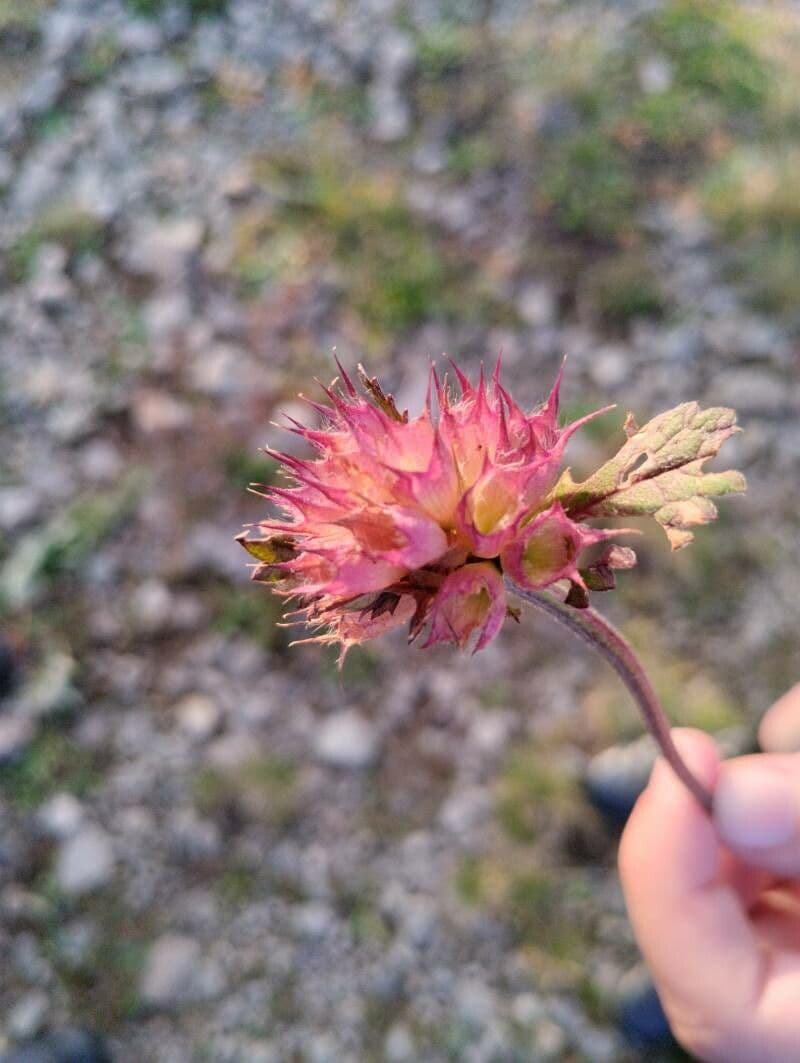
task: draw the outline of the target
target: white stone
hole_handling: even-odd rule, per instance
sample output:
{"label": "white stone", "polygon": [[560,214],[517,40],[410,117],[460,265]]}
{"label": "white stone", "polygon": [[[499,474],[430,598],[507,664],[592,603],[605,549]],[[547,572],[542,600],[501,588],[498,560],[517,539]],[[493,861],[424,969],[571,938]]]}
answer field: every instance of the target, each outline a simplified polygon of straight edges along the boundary
{"label": "white stone", "polygon": [[203,350],[194,356],[189,373],[192,386],[198,391],[213,397],[224,397],[233,395],[242,390],[244,375],[243,370],[250,360],[247,352],[238,346],[228,343],[219,343]]}
{"label": "white stone", "polygon": [[393,85],[377,82],[369,88],[369,101],[372,114],[371,134],[374,139],[382,143],[394,143],[406,137],[410,131],[411,123],[411,110],[408,102]]}
{"label": "white stone", "polygon": [[17,695],[14,702],[21,713],[40,718],[73,710],[82,700],[72,682],[77,667],[74,659],[68,654],[57,651],[48,656],[42,665],[30,681]]}
{"label": "white stone", "polygon": [[633,361],[630,351],[626,347],[611,345],[606,345],[599,348],[594,355],[590,364],[590,371],[593,379],[602,389],[612,389],[620,385],[628,379]]}
{"label": "white stone", "polygon": [[235,203],[243,203],[258,191],[258,186],[254,179],[249,165],[237,162],[224,175],[220,183],[219,190],[224,197]]}
{"label": "white stone", "polygon": [[139,431],[146,435],[155,435],[166,432],[176,431],[187,426],[191,419],[191,412],[188,406],[165,392],[152,389],[143,389],[134,396],[132,407],[133,420]]}
{"label": "white stone", "polygon": [[31,521],[36,515],[40,502],[39,497],[27,487],[8,487],[0,489],[0,528],[6,531],[11,531],[18,527]]}
{"label": "white stone", "polygon": [[487,818],[492,806],[491,797],[484,787],[474,786],[454,792],[442,805],[439,814],[439,820],[444,828],[456,835],[463,835],[481,825]]}
{"label": "white stone", "polygon": [[73,836],[78,830],[84,820],[84,811],[82,805],[75,796],[67,792],[62,792],[53,795],[38,811],[37,819],[42,829],[48,836],[61,841]]}
{"label": "white stone", "polygon": [[87,443],[79,455],[79,461],[82,473],[87,479],[97,483],[107,483],[115,481],[122,472],[124,464],[123,459],[118,449],[109,440],[97,438]]}
{"label": "white stone", "polygon": [[666,57],[661,55],[651,55],[643,60],[639,66],[638,73],[640,85],[644,92],[651,95],[661,94],[669,90],[673,81],[673,72],[672,65]]}
{"label": "white stone", "polygon": [[74,294],[73,285],[64,271],[68,260],[68,253],[65,248],[56,243],[46,243],[39,249],[36,259],[30,289],[35,301],[46,308],[56,309],[68,303]]}
{"label": "white stone", "polygon": [[138,630],[149,633],[153,633],[171,626],[173,605],[173,598],[167,586],[163,583],[154,579],[149,579],[138,586],[131,596],[131,611]]}
{"label": "white stone", "polygon": [[148,19],[127,19],[120,24],[117,33],[117,38],[120,48],[126,52],[141,54],[157,52],[163,45],[163,39],[158,24]]}
{"label": "white stone", "polygon": [[293,913],[293,924],[298,935],[310,941],[318,941],[323,939],[333,926],[333,916],[329,907],[318,902],[309,902],[297,906]]}
{"label": "white stone", "polygon": [[180,728],[191,738],[202,741],[212,736],[219,727],[221,716],[220,708],[214,700],[206,695],[199,693],[193,693],[187,695],[179,701],[175,708],[176,714]]}
{"label": "white stone", "polygon": [[334,714],[323,721],[316,736],[315,749],[320,760],[334,766],[354,769],[365,768],[375,761],[379,752],[379,743],[377,734],[373,725],[355,710],[344,710]]}
{"label": "white stone", "polygon": [[0,764],[13,761],[22,754],[33,739],[35,734],[35,727],[34,722],[29,716],[20,714],[0,717]]}
{"label": "white stone", "polygon": [[404,901],[401,918],[403,932],[408,941],[417,949],[426,949],[431,945],[436,931],[438,918],[435,905],[429,898],[421,896],[411,896]]}
{"label": "white stone", "polygon": [[9,1036],[15,1041],[26,1041],[36,1036],[41,1030],[44,1024],[49,1004],[47,995],[38,989],[24,995],[12,1008],[8,1015],[7,1022]]}
{"label": "white stone", "polygon": [[508,713],[498,710],[477,714],[469,729],[469,744],[482,753],[492,756],[502,753],[508,741],[509,735],[514,721]]}
{"label": "white stone", "polygon": [[412,70],[415,60],[415,52],[413,39],[404,32],[396,30],[389,30],[382,34],[378,44],[376,56],[376,77],[381,81],[398,84],[406,78]]}
{"label": "white stone", "polygon": [[162,360],[167,355],[175,341],[190,327],[193,313],[190,299],[184,290],[160,289],[159,293],[148,299],[143,308],[143,320],[148,339]]}
{"label": "white stone", "polygon": [[387,1063],[408,1063],[418,1058],[414,1040],[410,1031],[405,1025],[398,1023],[391,1027],[387,1035],[384,1046],[384,1052]]}
{"label": "white stone", "polygon": [[726,369],[715,383],[715,400],[758,414],[769,414],[792,406],[794,399],[792,391],[781,376],[756,368]]}
{"label": "white stone", "polygon": [[533,283],[526,286],[520,293],[517,299],[517,308],[524,321],[532,327],[544,327],[552,324],[556,316],[556,301],[553,291],[548,285],[541,283]]}
{"label": "white stone", "polygon": [[458,1014],[464,1023],[477,1030],[486,1026],[493,1017],[496,1009],[495,998],[490,988],[482,982],[473,978],[466,978],[459,982],[456,990],[454,1003]]}
{"label": "white stone", "polygon": [[526,992],[516,995],[511,1003],[511,1014],[514,1021],[524,1026],[531,1026],[539,1022],[544,1016],[544,1008],[542,999],[532,992]]}
{"label": "white stone", "polygon": [[537,1022],[533,1040],[536,1052],[536,1058],[541,1059],[544,1063],[562,1059],[567,1047],[567,1038],[562,1028],[550,1019],[544,1018]]}
{"label": "white stone", "polygon": [[79,14],[66,11],[54,11],[49,12],[47,19],[42,20],[42,28],[44,37],[43,46],[43,53],[49,63],[53,64],[69,55],[80,43],[85,37],[89,23],[87,19]]}
{"label": "white stone", "polygon": [[197,941],[186,936],[174,934],[165,934],[154,942],[148,954],[140,986],[140,996],[142,1003],[152,1008],[164,1008],[180,1003],[187,998],[200,957],[200,947]]}
{"label": "white stone", "polygon": [[125,253],[125,265],[130,271],[140,275],[154,277],[173,284],[181,280],[192,258],[200,249],[204,234],[204,222],[198,218],[180,218],[142,225],[137,231],[134,241]]}
{"label": "white stone", "polygon": [[132,94],[146,100],[155,100],[166,97],[176,92],[183,85],[185,76],[181,67],[169,57],[157,55],[144,55],[133,64],[126,67],[125,86]]}
{"label": "white stone", "polygon": [[55,872],[57,885],[67,896],[78,897],[87,894],[108,884],[113,876],[115,860],[112,843],[107,833],[98,827],[87,825],[62,843],[57,855]]}

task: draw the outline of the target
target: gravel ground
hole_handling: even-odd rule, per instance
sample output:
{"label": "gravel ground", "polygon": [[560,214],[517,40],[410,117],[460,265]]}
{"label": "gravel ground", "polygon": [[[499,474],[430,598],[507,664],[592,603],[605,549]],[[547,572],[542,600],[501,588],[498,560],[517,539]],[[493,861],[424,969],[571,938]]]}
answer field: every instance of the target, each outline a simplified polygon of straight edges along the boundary
{"label": "gravel ground", "polygon": [[[727,463],[745,470],[752,486],[692,548],[672,558],[658,532],[643,537],[640,565],[605,608],[639,641],[672,715],[718,732],[731,750],[748,748],[757,716],[798,672],[797,479],[800,462],[800,351],[796,316],[754,304],[705,216],[683,197],[650,192],[638,210],[664,307],[612,321],[576,290],[553,250],[576,247],[533,208],[537,163],[519,147],[545,125],[564,138],[571,122],[532,85],[496,88],[496,71],[515,70],[537,39],[567,39],[595,24],[611,37],[637,15],[636,5],[469,3],[230,0],[229,4],[37,0],[20,13],[0,0],[0,244],[4,253],[0,304],[0,953],[0,1051],[72,1025],[99,1031],[116,1063],[345,1063],[349,1061],[616,1061],[660,1058],[626,1046],[614,1016],[643,978],[614,870],[615,839],[581,791],[594,754],[638,735],[638,724],[611,676],[539,618],[530,616],[473,660],[408,648],[391,637],[350,658],[340,678],[332,655],[311,646],[289,650],[274,604],[254,585],[232,536],[264,512],[244,485],[272,474],[256,448],[286,440],[270,422],[296,410],[296,393],[331,375],[330,351],[379,371],[404,406],[421,403],[429,358],[447,350],[472,369],[501,350],[510,384],[531,403],[544,397],[564,353],[569,411],[617,401],[643,418],[686,399],[737,406],[745,431],[728,446]],[[585,468],[619,441],[620,416],[573,444],[572,464]],[[453,74],[453,47],[475,40],[485,80]],[[452,123],[494,131],[501,148],[475,139],[454,148]],[[601,252],[588,240],[579,248],[580,277]]]}

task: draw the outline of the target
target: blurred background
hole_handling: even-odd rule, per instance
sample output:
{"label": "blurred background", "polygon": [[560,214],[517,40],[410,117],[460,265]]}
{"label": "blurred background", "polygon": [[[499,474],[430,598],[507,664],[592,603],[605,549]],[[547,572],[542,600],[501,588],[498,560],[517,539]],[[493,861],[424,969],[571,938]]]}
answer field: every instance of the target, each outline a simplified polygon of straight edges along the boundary
{"label": "blurred background", "polygon": [[544,398],[566,353],[565,415],[619,402],[570,446],[576,474],[615,451],[627,407],[643,420],[685,399],[738,407],[745,432],[726,445],[723,465],[743,468],[752,484],[687,551],[671,556],[661,531],[648,528],[618,592],[597,602],[639,646],[673,720],[709,729],[730,752],[751,748],[758,716],[800,673],[797,485],[800,466],[800,11],[791,3],[439,0],[0,0],[0,956],[0,1058],[75,1063],[350,1063],[678,1060],[677,1049],[655,1046],[659,1023],[627,921],[614,867],[617,830],[653,759],[632,706],[611,672],[538,616],[527,616],[475,659],[406,648],[400,635],[351,653],[340,679],[332,651],[288,647],[275,600],[254,584],[233,535],[266,512],[245,486],[275,475],[259,448],[291,440],[269,422],[297,411],[296,392],[332,378],[332,347],[349,368],[362,361],[412,410],[421,404],[429,359],[447,351],[472,371],[502,350],[509,386],[529,405]]}

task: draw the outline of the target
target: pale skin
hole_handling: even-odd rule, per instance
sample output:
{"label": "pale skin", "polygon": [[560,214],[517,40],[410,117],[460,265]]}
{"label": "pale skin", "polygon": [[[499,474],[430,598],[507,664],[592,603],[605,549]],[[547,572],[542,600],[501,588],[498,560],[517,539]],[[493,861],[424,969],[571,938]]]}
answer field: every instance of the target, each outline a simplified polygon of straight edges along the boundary
{"label": "pale skin", "polygon": [[800,1063],[800,683],[777,702],[764,717],[758,734],[763,753],[722,762],[712,740],[700,731],[676,730],[672,734],[691,771],[715,794],[711,818],[660,760],[623,833],[619,855],[620,875],[634,931],[657,988],[675,1036],[691,1054],[705,1063]]}

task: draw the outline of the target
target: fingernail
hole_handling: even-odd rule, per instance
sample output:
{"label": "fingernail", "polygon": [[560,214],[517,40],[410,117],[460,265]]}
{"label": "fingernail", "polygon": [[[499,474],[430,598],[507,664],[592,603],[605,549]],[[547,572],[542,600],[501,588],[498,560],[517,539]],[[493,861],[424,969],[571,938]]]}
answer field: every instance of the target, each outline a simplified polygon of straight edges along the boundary
{"label": "fingernail", "polygon": [[797,829],[798,812],[794,790],[784,781],[762,770],[742,767],[722,768],[714,796],[714,816],[722,839],[735,847],[764,849],[781,845],[791,840]]}

